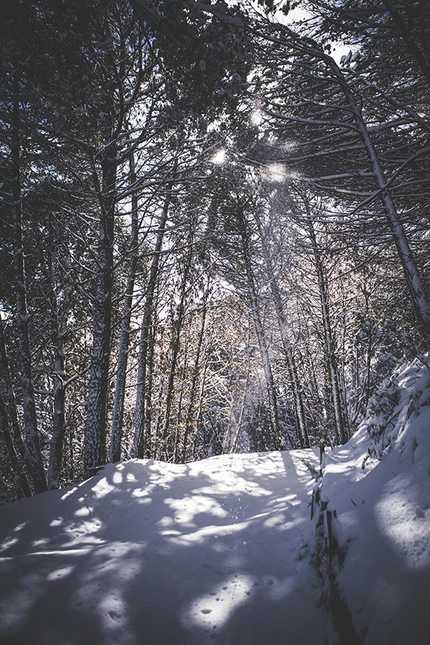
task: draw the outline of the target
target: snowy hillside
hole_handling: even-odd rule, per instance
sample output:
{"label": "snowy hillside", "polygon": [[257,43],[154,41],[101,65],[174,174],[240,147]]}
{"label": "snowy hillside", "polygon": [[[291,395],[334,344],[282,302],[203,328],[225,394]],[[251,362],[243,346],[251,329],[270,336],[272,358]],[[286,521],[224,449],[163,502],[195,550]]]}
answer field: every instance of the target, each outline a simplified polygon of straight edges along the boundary
{"label": "snowy hillside", "polygon": [[0,645],[193,645],[209,643],[224,645],[349,645],[354,642],[370,645],[426,645],[430,644],[430,369],[420,363],[406,369],[373,401],[373,412],[350,442],[324,456],[323,478],[315,479],[320,467],[317,450],[221,456],[185,465],[135,460],[105,467],[98,475],[77,486],[28,498],[0,508]]}
{"label": "snowy hillside", "polygon": [[351,613],[354,626],[365,643],[379,645],[429,645],[430,639],[430,368],[419,360],[403,369],[381,389],[371,402],[370,414],[356,434],[346,446],[338,447],[326,458],[320,498],[327,503],[327,509],[336,512],[337,518],[333,518],[333,533],[340,547],[345,548],[345,562],[331,564],[338,567],[337,583]]}

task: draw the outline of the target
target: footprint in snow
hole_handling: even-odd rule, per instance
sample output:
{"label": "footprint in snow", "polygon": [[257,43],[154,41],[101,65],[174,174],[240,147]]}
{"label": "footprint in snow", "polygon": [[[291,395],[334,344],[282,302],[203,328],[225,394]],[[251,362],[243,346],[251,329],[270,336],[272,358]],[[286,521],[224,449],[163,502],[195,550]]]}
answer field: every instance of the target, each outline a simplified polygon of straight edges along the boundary
{"label": "footprint in snow", "polygon": [[415,513],[416,517],[420,518],[424,518],[425,516],[424,511],[419,507],[421,506],[416,506],[415,511]]}

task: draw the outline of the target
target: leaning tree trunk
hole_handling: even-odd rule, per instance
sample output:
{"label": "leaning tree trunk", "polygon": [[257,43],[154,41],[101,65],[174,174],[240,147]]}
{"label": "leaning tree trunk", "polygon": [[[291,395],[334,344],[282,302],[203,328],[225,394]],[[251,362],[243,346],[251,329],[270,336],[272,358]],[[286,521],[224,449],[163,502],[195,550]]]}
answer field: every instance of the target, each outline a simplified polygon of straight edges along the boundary
{"label": "leaning tree trunk", "polygon": [[430,342],[430,305],[411,249],[403,226],[390,192],[387,187],[387,182],[380,163],[378,155],[360,110],[350,89],[346,87],[344,91],[353,112],[363,140],[367,153],[372,165],[380,196],[396,247],[420,326],[426,339]]}
{"label": "leaning tree trunk", "polygon": [[300,50],[310,53],[326,63],[332,74],[334,80],[341,89],[347,101],[362,140],[363,144],[372,167],[373,173],[379,194],[403,270],[420,326],[426,341],[430,343],[430,304],[422,281],[400,217],[395,205],[380,162],[378,154],[366,124],[360,107],[350,87],[341,70],[332,57],[325,53],[322,47],[315,41],[309,38],[302,39],[289,30],[296,44]]}
{"label": "leaning tree trunk", "polygon": [[34,494],[47,491],[47,485],[39,438],[31,363],[31,358],[29,324],[29,316],[27,308],[27,299],[22,228],[21,171],[20,163],[21,149],[20,137],[21,129],[20,115],[19,78],[19,73],[16,71],[13,82],[13,107],[12,140],[11,150],[12,154],[12,187],[13,209],[13,251],[16,297],[16,311],[20,364],[24,435],[28,454],[28,474],[31,480]]}
{"label": "leaning tree trunk", "polygon": [[99,466],[106,462],[107,403],[110,355],[113,275],[114,217],[117,162],[116,157],[116,147],[112,143],[105,148],[101,164],[102,183],[100,187],[96,169],[93,174],[94,183],[99,196],[100,216],[100,226],[97,256],[97,279],[93,318],[93,341],[88,388],[84,446],[84,468],[85,476],[90,477]]}

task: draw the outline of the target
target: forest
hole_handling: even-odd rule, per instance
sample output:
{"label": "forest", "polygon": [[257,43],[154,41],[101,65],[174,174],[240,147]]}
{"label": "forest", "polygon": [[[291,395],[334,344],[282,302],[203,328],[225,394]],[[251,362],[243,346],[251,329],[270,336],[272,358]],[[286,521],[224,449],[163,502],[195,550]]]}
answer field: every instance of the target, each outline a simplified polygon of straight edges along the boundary
{"label": "forest", "polygon": [[107,463],[145,457],[180,465],[227,453],[280,451],[346,443],[374,403],[373,394],[395,367],[428,351],[430,338],[430,6],[426,0],[261,0],[257,2],[213,0],[7,0],[1,21],[0,175],[0,503],[85,481]]}

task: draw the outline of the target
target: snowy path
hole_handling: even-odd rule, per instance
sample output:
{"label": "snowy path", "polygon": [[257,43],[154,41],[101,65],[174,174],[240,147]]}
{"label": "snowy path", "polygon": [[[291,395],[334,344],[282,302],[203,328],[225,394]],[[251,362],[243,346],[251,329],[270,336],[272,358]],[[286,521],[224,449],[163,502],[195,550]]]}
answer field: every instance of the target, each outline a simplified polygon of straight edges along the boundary
{"label": "snowy path", "polygon": [[318,605],[321,590],[319,582],[305,555],[307,538],[312,538],[314,526],[310,521],[310,492],[314,483],[301,457],[317,465],[317,457],[311,450],[278,453],[227,455],[182,466],[135,460],[105,468],[98,476],[73,488],[49,493],[0,508],[0,645],[191,645],[214,643],[221,645],[322,645],[326,643],[326,617]]}

